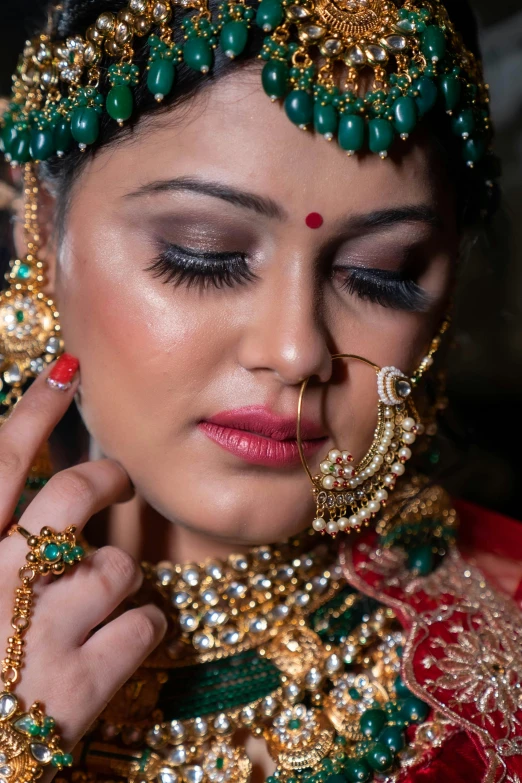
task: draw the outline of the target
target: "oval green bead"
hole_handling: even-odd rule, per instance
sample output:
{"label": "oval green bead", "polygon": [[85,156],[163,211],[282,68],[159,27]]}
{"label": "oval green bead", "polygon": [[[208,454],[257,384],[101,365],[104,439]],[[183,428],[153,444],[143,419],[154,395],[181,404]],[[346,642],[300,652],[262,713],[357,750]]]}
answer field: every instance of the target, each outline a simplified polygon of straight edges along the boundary
{"label": "oval green bead", "polygon": [[234,58],[242,53],[247,43],[248,37],[248,29],[247,24],[243,21],[231,21],[224,24],[220,34],[220,45],[227,57]]}
{"label": "oval green bead", "polygon": [[256,24],[266,32],[270,32],[282,22],[284,17],[284,12],[282,3],[277,0],[261,0],[256,15]]}
{"label": "oval green bead", "polygon": [[151,63],[147,73],[147,89],[158,99],[162,98],[170,93],[173,87],[175,79],[175,66],[171,61],[160,59]]}
{"label": "oval green bead", "polygon": [[111,88],[106,99],[106,109],[110,117],[120,123],[128,120],[132,114],[134,102],[132,92],[129,86],[125,85],[119,85]]}
{"label": "oval green bead", "polygon": [[358,115],[342,114],[339,120],[338,137],[338,143],[343,150],[350,152],[357,152],[363,148],[365,141],[365,121],[362,116]]}
{"label": "oval green bead", "polygon": [[331,104],[323,105],[316,103],[314,107],[314,128],[316,132],[321,134],[330,138],[337,132],[338,116],[336,109]]}
{"label": "oval green bead", "polygon": [[365,738],[374,739],[380,734],[386,723],[387,717],[385,711],[380,709],[367,709],[361,716],[359,722],[360,729]]}
{"label": "oval green bead", "polygon": [[466,108],[453,118],[452,125],[452,129],[455,134],[466,137],[472,134],[475,129],[475,117],[472,109]]}
{"label": "oval green bead", "polygon": [[428,575],[433,570],[434,564],[434,557],[432,547],[428,545],[424,545],[412,549],[408,554],[408,566],[411,570],[415,570],[419,575],[424,576]]}
{"label": "oval green bead", "polygon": [[430,709],[428,705],[416,697],[412,696],[404,701],[401,709],[401,713],[404,719],[412,723],[423,721],[427,718]]}
{"label": "oval green bead", "polygon": [[408,96],[403,96],[395,101],[393,105],[394,125],[399,134],[410,134],[414,129],[417,123],[417,108],[414,99]]}
{"label": "oval green bead", "polygon": [[393,142],[394,134],[393,126],[388,120],[382,119],[374,119],[369,121],[369,147],[372,152],[378,154],[387,152]]}
{"label": "oval green bead", "polygon": [[399,675],[395,680],[394,684],[395,692],[398,699],[407,698],[412,695],[410,690],[407,687]]}
{"label": "oval green bead", "polygon": [[449,75],[444,75],[439,79],[440,91],[444,99],[446,111],[454,111],[460,102],[462,91],[462,83],[457,77]]}
{"label": "oval green bead", "polygon": [[35,161],[45,161],[55,153],[55,147],[52,128],[47,128],[42,130],[38,129],[32,129],[30,141],[30,152],[31,158]]}
{"label": "oval green bead", "polygon": [[405,745],[405,739],[402,730],[396,726],[386,726],[378,737],[378,741],[383,744],[394,754],[398,753]]}
{"label": "oval green bead", "polygon": [[464,144],[463,154],[466,163],[471,164],[477,163],[485,154],[487,146],[485,138],[479,136],[467,139]]}
{"label": "oval green bead", "polygon": [[285,99],[284,105],[287,116],[293,123],[299,126],[304,126],[308,124],[312,121],[314,108],[312,96],[306,90],[292,90]]}
{"label": "oval green bead", "polygon": [[426,28],[421,37],[421,50],[428,60],[433,61],[441,60],[445,56],[446,50],[446,40],[443,30],[437,25],[431,25]]}
{"label": "oval green bead", "polygon": [[415,100],[420,114],[422,116],[429,112],[436,104],[438,96],[438,90],[436,84],[431,78],[424,76],[415,82],[414,87],[418,94]]}
{"label": "oval green bead", "polygon": [[391,751],[387,746],[380,742],[376,742],[366,754],[365,758],[370,767],[374,770],[382,772],[389,768],[391,766],[393,759]]}
{"label": "oval green bead", "polygon": [[71,148],[73,140],[71,129],[71,125],[69,121],[65,119],[61,119],[57,124],[54,131],[54,144],[57,154],[64,154]]}
{"label": "oval green bead", "polygon": [[16,128],[13,124],[9,123],[3,129],[1,133],[1,148],[5,155],[10,153],[10,147],[17,134]]}
{"label": "oval green bead", "polygon": [[272,99],[284,97],[288,91],[289,77],[289,68],[287,62],[280,60],[269,60],[262,69],[262,83],[265,93]]}
{"label": "oval green bead", "polygon": [[183,47],[183,58],[188,67],[206,74],[212,65],[213,56],[211,47],[205,39],[201,37],[187,39]]}
{"label": "oval green bead", "polygon": [[91,107],[79,107],[73,111],[71,119],[71,132],[74,140],[80,144],[88,145],[93,143],[97,140],[99,133],[99,116],[95,109]]}
{"label": "oval green bead", "polygon": [[28,162],[30,159],[30,138],[29,133],[25,130],[21,131],[17,131],[16,135],[9,145],[9,153],[13,161],[20,164]]}
{"label": "oval green bead", "polygon": [[46,560],[50,562],[57,562],[61,557],[61,552],[60,547],[56,544],[50,543],[45,546],[44,550],[43,555]]}
{"label": "oval green bead", "polygon": [[359,760],[350,758],[346,762],[344,770],[347,778],[350,783],[365,783],[371,779],[372,775],[372,771],[364,759]]}

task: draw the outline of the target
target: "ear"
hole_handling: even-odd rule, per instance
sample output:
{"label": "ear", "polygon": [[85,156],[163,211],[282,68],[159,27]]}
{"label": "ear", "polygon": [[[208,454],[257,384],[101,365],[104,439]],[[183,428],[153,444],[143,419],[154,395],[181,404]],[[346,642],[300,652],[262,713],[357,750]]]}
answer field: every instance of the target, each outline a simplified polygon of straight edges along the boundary
{"label": "ear", "polygon": [[[37,207],[37,217],[39,229],[39,247],[38,258],[44,265],[46,281],[44,291],[52,297],[55,289],[57,258],[57,238],[55,230],[55,212],[56,204],[55,199],[40,180]],[[27,253],[27,239],[25,229],[25,201],[22,180],[21,187],[21,194],[14,202],[14,226],[13,237],[16,254],[18,258],[23,258]]]}

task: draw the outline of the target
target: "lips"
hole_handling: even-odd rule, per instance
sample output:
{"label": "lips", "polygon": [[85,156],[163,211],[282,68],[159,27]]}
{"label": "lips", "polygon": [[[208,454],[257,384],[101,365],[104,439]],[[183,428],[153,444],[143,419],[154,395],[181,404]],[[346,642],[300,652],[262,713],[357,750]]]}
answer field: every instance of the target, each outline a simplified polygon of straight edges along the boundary
{"label": "lips", "polygon": [[[296,418],[279,416],[263,406],[252,406],[240,409],[224,411],[199,423],[199,429],[208,437],[223,448],[248,463],[270,467],[296,465],[300,460],[297,444],[297,435]],[[306,456],[312,455],[324,445],[328,439],[322,427],[309,420],[303,419],[301,425],[303,449]]]}

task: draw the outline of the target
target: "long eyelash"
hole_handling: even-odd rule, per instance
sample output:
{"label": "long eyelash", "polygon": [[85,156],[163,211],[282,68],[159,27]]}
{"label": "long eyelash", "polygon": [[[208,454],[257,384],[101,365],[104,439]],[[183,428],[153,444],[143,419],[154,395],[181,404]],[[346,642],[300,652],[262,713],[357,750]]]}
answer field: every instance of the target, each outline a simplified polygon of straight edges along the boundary
{"label": "long eyelash", "polygon": [[386,270],[353,268],[346,269],[347,273],[346,277],[342,284],[342,289],[351,294],[355,294],[361,299],[375,303],[388,308],[413,312],[422,312],[427,310],[431,303],[431,299],[426,293],[414,280],[404,277],[399,273]]}
{"label": "long eyelash", "polygon": [[184,285],[189,288],[198,288],[203,291],[211,287],[219,289],[245,284],[256,279],[256,275],[249,269],[244,255],[239,253],[196,254],[174,245],[165,244],[163,250],[145,271],[150,272],[165,283],[169,283],[177,287]]}

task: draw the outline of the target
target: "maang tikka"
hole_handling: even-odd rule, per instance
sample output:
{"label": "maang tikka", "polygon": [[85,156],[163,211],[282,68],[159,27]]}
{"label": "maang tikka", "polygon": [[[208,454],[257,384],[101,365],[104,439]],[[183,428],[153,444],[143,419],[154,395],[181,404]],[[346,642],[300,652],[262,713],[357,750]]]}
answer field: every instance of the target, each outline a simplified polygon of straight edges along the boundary
{"label": "maang tikka", "polygon": [[312,491],[316,504],[316,514],[311,526],[317,531],[326,532],[334,536],[340,531],[356,530],[369,524],[370,520],[385,506],[390,493],[394,490],[397,479],[405,473],[405,464],[412,456],[411,447],[424,428],[412,398],[413,388],[433,362],[433,356],[440,344],[441,338],[449,327],[450,319],[446,318],[415,373],[409,378],[400,370],[392,366],[381,367],[367,359],[353,354],[334,354],[332,360],[349,360],[361,362],[376,372],[378,400],[377,424],[371,446],[357,464],[349,451],[336,448],[331,449],[320,464],[320,473],[313,475],[308,465],[302,445],[301,428],[302,411],[304,395],[310,379],[305,379],[301,386],[298,403],[297,426],[297,443],[302,464],[312,484]]}

